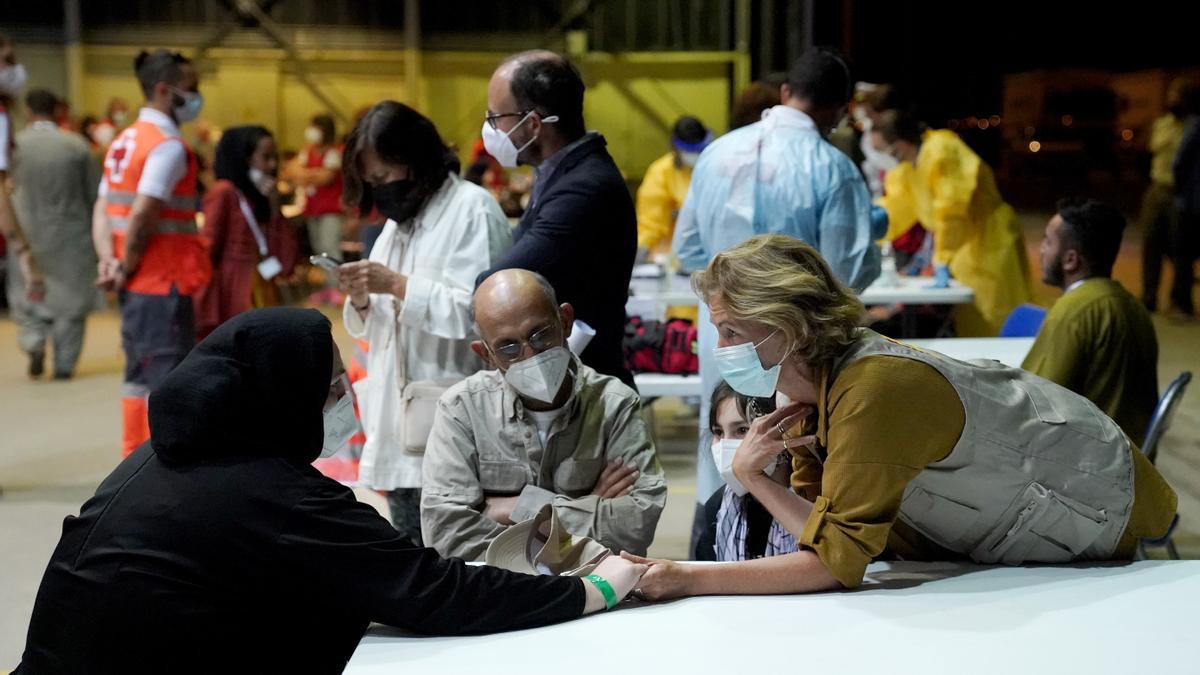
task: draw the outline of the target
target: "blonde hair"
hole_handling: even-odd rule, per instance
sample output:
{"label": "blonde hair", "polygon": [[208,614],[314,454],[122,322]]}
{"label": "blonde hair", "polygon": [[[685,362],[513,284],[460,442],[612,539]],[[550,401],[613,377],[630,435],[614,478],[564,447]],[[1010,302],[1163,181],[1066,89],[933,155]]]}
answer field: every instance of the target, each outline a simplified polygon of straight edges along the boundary
{"label": "blonde hair", "polygon": [[781,235],[759,235],[715,256],[705,270],[694,274],[692,280],[693,289],[709,306],[717,300],[734,318],[762,323],[781,332],[795,348],[795,354],[812,367],[822,368],[828,365],[856,339],[864,308],[857,296],[837,279],[828,265],[813,247],[797,239]]}

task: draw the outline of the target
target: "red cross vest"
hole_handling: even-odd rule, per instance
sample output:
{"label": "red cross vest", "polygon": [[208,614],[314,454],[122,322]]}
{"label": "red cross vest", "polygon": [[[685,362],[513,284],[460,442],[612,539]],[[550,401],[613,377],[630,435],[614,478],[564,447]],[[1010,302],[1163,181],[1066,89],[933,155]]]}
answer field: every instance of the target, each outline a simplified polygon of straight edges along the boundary
{"label": "red cross vest", "polygon": [[120,259],[124,258],[126,233],[139,181],[151,151],[163,142],[178,142],[184,145],[187,155],[187,171],[163,206],[155,223],[140,264],[131,277],[127,279],[125,288],[133,292],[155,295],[168,295],[173,284],[181,295],[192,295],[208,284],[212,271],[207,246],[198,229],[196,218],[198,199],[198,162],[195,154],[179,136],[169,134],[152,122],[139,119],[116,138],[107,151],[104,163],[104,180],[107,188],[106,213],[112,234],[115,255]]}

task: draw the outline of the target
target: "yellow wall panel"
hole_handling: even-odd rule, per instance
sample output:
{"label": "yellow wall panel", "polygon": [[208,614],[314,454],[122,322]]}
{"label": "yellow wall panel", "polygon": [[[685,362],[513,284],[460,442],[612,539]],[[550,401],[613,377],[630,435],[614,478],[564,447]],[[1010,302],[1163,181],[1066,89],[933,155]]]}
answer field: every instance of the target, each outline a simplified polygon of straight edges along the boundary
{"label": "yellow wall panel", "polygon": [[[201,63],[201,86],[206,102],[201,119],[221,128],[243,124],[261,124],[273,130],[283,148],[298,148],[303,142],[303,131],[312,115],[327,109],[301,78],[305,72],[347,121],[362,109],[387,98],[406,101],[411,92],[406,80],[404,52],[373,50],[307,50],[302,72],[278,49],[215,49]],[[589,53],[579,63],[588,87],[585,103],[586,126],[600,131],[608,138],[610,151],[628,179],[639,179],[648,164],[668,150],[669,128],[680,114],[693,114],[719,133],[726,128],[736,54],[675,52],[614,55]],[[486,108],[486,87],[493,70],[507,55],[502,53],[426,52],[420,53],[419,108],[435,122],[445,139],[458,147],[464,162],[479,134]],[[136,106],[142,98],[132,71],[132,60],[140,47],[84,46],[85,75],[82,103],[76,102],[75,113],[100,114],[112,96],[121,96]],[[64,67],[61,47],[32,46],[25,48],[34,73],[62,88]],[[349,131],[347,122],[338,122],[339,136]]]}

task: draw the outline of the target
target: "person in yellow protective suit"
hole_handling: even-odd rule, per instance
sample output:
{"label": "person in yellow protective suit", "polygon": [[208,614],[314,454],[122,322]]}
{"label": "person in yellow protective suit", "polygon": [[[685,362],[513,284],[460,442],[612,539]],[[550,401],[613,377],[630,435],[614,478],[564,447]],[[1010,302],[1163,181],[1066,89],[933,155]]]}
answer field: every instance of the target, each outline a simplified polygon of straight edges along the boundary
{"label": "person in yellow protective suit", "polygon": [[[654,161],[647,169],[636,195],[636,207],[638,234],[638,260],[644,260],[650,255],[669,255],[677,216],[684,203],[691,180],[693,167],[704,149],[713,140],[713,134],[698,118],[682,115],[674,125],[671,137],[671,151]],[[688,319],[695,322],[697,318],[697,309],[693,306],[674,306],[667,309],[668,316]]]}
{"label": "person in yellow protective suit", "polygon": [[713,134],[696,117],[684,116],[675,121],[671,138],[671,151],[654,161],[647,169],[636,196],[636,206],[638,225],[638,247],[651,253],[669,253],[677,215],[683,204],[691,181],[692,169],[700,154],[713,138]]}
{"label": "person in yellow protective suit", "polygon": [[919,222],[934,235],[935,286],[947,286],[951,275],[975,291],[974,303],[956,308],[956,327],[958,336],[995,336],[1013,308],[1031,299],[1031,285],[1024,240],[1015,211],[1000,196],[991,168],[951,130],[928,130],[908,113],[888,110],[872,128],[872,144],[894,156],[900,163],[885,176],[885,196],[878,201],[888,212],[889,228],[886,239],[891,240]]}

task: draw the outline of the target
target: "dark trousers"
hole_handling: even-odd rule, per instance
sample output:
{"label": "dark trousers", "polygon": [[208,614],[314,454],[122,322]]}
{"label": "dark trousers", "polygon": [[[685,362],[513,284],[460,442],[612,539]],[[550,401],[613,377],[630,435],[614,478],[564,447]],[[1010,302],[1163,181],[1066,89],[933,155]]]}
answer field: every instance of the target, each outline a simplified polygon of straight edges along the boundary
{"label": "dark trousers", "polygon": [[1200,212],[1178,214],[1171,243],[1171,257],[1174,270],[1171,291],[1171,303],[1174,308],[1188,314],[1194,314],[1193,289],[1195,280],[1194,265],[1197,256],[1200,240]]}
{"label": "dark trousers", "polygon": [[121,338],[126,361],[122,389],[123,428],[122,449],[126,456],[149,438],[147,400],[150,393],[174,367],[180,363],[195,344],[195,323],[192,297],[181,295],[172,287],[168,295],[145,294],[122,290],[118,296],[121,318]]}
{"label": "dark trousers", "polygon": [[1144,195],[1139,219],[1143,237],[1143,253],[1142,257],[1143,289],[1142,297],[1145,305],[1153,311],[1157,306],[1158,292],[1160,285],[1163,258],[1169,256],[1172,238],[1177,229],[1177,210],[1174,203],[1174,194],[1170,186],[1153,183],[1147,189]]}

